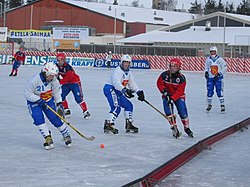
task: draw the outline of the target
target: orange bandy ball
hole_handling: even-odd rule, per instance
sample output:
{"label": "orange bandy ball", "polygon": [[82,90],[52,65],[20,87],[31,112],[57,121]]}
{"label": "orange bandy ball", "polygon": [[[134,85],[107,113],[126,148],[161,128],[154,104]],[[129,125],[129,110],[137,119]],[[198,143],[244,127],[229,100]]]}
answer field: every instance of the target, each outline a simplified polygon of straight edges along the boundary
{"label": "orange bandy ball", "polygon": [[105,147],[104,144],[100,144],[100,148],[104,149],[103,148]]}

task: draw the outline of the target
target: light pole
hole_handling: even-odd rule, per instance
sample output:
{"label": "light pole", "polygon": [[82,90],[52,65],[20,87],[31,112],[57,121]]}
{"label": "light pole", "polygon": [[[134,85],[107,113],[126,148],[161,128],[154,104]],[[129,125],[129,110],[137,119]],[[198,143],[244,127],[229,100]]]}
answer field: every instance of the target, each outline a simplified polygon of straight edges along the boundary
{"label": "light pole", "polygon": [[117,22],[116,17],[116,13],[117,11],[115,6],[119,4],[118,3],[117,0],[114,0],[113,4],[115,8],[115,12],[114,27],[114,45],[113,54],[117,53],[116,52],[116,30],[117,24],[116,26]]}
{"label": "light pole", "polygon": [[[223,47],[222,54],[223,52],[222,57],[224,57],[225,51],[225,45],[226,31],[226,7],[224,10],[224,22],[223,35]],[[227,8],[227,5],[226,6]]]}
{"label": "light pole", "polygon": [[113,54],[117,53],[116,52],[116,6],[115,8],[115,13],[114,26],[114,48],[113,51],[114,49]]}
{"label": "light pole", "polygon": [[2,18],[2,10],[3,12],[3,25],[5,28],[6,24],[6,4],[3,2],[4,3],[0,2],[1,16]]}

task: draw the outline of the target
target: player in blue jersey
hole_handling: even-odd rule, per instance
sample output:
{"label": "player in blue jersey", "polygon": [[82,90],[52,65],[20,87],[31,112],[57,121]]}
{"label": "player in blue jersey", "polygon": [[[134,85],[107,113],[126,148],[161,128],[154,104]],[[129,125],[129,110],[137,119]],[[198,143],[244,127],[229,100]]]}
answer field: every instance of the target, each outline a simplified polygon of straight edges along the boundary
{"label": "player in blue jersey", "polygon": [[40,73],[34,77],[29,80],[25,89],[24,94],[25,98],[26,98],[29,111],[30,114],[33,119],[33,123],[37,126],[39,131],[44,138],[45,139],[44,146],[45,149],[53,149],[53,142],[52,138],[51,133],[48,127],[45,123],[45,119],[44,114],[53,125],[59,130],[63,137],[66,145],[70,147],[72,141],[67,126],[62,122],[58,116],[57,116],[48,108],[45,106],[49,106],[55,110],[59,113],[63,113],[63,109],[61,95],[61,87],[59,81],[57,80],[58,72],[59,72],[57,66],[51,62],[49,63],[45,63]]}
{"label": "player in blue jersey", "polygon": [[125,124],[125,128],[127,133],[131,132],[132,133],[138,133],[138,128],[133,125],[133,104],[129,99],[133,97],[135,92],[138,96],[138,100],[144,101],[144,94],[143,90],[139,89],[130,70],[130,68],[132,61],[130,55],[123,55],[121,58],[121,62],[119,66],[114,70],[108,82],[104,85],[103,92],[106,97],[110,107],[110,109],[108,117],[105,121],[104,126],[104,133],[113,132],[111,133],[117,134],[119,130],[114,127],[116,118],[118,117],[121,111],[121,108],[124,108]]}
{"label": "player in blue jersey", "polygon": [[208,112],[211,110],[212,106],[212,98],[214,94],[214,88],[215,88],[217,96],[218,96],[220,103],[221,108],[221,112],[225,112],[224,95],[223,97],[224,87],[224,81],[223,81],[225,73],[226,73],[227,67],[226,63],[223,58],[218,55],[217,54],[218,50],[217,47],[214,46],[210,48],[210,56],[206,59],[205,64],[205,77],[207,81],[207,106],[206,111]]}

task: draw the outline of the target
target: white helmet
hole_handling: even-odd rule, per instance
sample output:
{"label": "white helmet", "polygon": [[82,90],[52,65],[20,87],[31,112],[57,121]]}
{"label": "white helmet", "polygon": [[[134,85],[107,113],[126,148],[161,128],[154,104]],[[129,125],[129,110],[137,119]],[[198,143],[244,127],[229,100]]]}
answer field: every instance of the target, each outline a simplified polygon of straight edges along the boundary
{"label": "white helmet", "polygon": [[212,46],[211,48],[210,46],[210,53],[212,51],[216,51],[216,54],[218,50],[216,46]]}
{"label": "white helmet", "polygon": [[48,62],[44,64],[42,70],[43,73],[46,77],[52,75],[57,76],[59,72],[58,67],[52,62]]}
{"label": "white helmet", "polygon": [[[129,70],[129,67],[130,69],[132,59],[131,58],[128,54],[126,54],[122,56],[121,59],[120,65],[121,69],[125,71]],[[129,62],[130,62],[129,66],[128,67],[124,67],[123,63],[124,61]]]}
{"label": "white helmet", "polygon": [[132,61],[131,57],[127,54],[125,56],[124,54],[121,58],[121,62],[126,61],[131,62]]}

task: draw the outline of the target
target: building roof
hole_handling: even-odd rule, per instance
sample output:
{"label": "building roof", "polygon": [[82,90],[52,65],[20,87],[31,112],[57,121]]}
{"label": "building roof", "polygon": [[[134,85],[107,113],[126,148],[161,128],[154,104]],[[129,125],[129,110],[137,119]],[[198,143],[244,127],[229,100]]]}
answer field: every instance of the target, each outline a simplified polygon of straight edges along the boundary
{"label": "building roof", "polygon": [[59,0],[62,2],[66,3],[82,8],[86,9],[108,16],[122,20],[129,23],[138,22],[151,24],[166,25],[172,25],[180,23],[194,19],[198,15],[188,13],[180,12],[169,11],[159,10],[148,8],[140,8],[128,6],[116,5],[102,3],[90,2],[83,1],[77,0]]}
{"label": "building roof", "polygon": [[[196,19],[185,21],[153,31],[146,33],[141,34],[120,40],[116,41],[121,43],[138,44],[146,44],[179,43],[191,43],[195,44],[200,43],[219,43],[223,44],[224,42],[228,45],[238,45],[245,46],[250,45],[250,16],[242,15],[220,12],[216,12],[211,14],[198,17]],[[235,20],[235,26],[225,26],[225,36],[224,33],[224,27],[221,27],[222,24],[216,23],[213,28],[212,26],[210,31],[205,31],[204,21],[208,21],[215,18],[219,20],[219,16],[220,18],[225,17],[226,19]],[[188,29],[182,29],[186,27]],[[178,31],[176,32],[170,32],[172,31]],[[230,23],[226,21],[227,24]]]}
{"label": "building roof", "polygon": [[[215,25],[210,25],[215,27],[215,26],[219,27],[220,25],[219,21],[218,21],[220,18],[224,18],[228,19],[233,20],[238,24],[234,26],[241,26],[250,25],[250,16],[244,15],[235,14],[229,13],[220,12],[216,12],[206,15],[197,15],[195,19],[187,21],[183,21],[182,23],[177,23],[174,25],[167,26],[161,29],[162,30],[169,31],[184,30],[182,29],[186,27],[185,26],[189,28],[191,26],[189,25],[204,26],[199,24],[203,24],[202,21],[209,21],[213,19],[214,18],[216,18],[217,22],[216,20],[214,24]],[[226,26],[232,26],[230,22],[226,22]],[[223,24],[224,26],[224,23]]]}
{"label": "building roof", "polygon": [[[194,43],[192,44],[199,43],[219,43],[224,44],[224,27],[211,27],[211,31],[205,31],[205,26],[193,26],[188,29],[182,31],[176,32],[169,32],[157,30],[158,31],[152,31],[147,33],[141,34],[120,40],[116,41],[119,43],[141,43],[146,44],[146,43],[150,44],[161,43]],[[250,45],[250,27],[225,27],[225,43],[228,45],[238,45],[245,46]]]}

